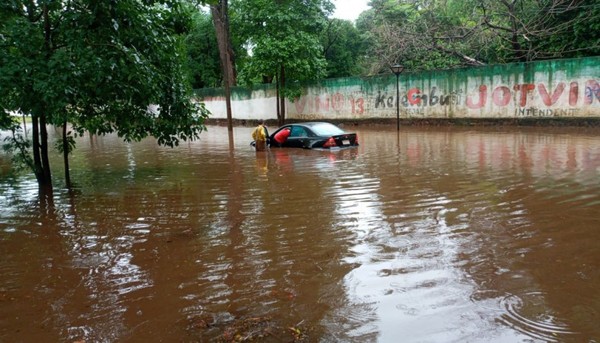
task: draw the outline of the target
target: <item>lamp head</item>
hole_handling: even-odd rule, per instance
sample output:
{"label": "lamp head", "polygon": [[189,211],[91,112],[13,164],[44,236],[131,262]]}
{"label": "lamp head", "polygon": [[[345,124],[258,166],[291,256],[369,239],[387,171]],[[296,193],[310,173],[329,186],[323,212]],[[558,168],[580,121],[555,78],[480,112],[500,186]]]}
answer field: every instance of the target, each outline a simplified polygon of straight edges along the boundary
{"label": "lamp head", "polygon": [[404,66],[403,66],[399,64],[395,64],[391,66],[390,67],[390,68],[395,75],[399,75],[404,70]]}

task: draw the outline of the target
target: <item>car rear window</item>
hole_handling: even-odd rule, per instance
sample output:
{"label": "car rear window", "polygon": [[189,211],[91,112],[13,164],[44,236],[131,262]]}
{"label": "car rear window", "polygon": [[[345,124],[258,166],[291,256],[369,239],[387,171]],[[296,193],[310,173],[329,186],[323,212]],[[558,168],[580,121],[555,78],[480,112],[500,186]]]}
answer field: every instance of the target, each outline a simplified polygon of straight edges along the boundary
{"label": "car rear window", "polygon": [[339,135],[345,133],[343,130],[332,124],[326,123],[317,123],[319,124],[312,125],[311,128],[315,134],[320,135],[318,136],[335,135]]}

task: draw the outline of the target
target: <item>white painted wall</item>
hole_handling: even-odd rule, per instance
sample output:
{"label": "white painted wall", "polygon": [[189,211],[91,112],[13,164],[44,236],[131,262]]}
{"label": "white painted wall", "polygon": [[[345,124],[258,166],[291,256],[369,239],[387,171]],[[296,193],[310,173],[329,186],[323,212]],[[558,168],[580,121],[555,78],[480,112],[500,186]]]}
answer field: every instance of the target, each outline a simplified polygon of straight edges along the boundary
{"label": "white painted wall", "polygon": [[[399,110],[401,118],[500,118],[504,119],[521,118],[579,118],[600,117],[600,57],[593,58],[536,62],[418,73],[408,73],[400,75],[399,89],[400,93],[400,103]],[[396,77],[391,74],[372,78],[347,78],[325,80],[305,87],[303,97],[287,102],[286,118],[306,120],[351,120],[386,118],[395,118],[397,114],[396,100]],[[276,119],[276,101],[274,89],[263,89],[253,92],[237,92],[234,87],[232,94],[232,112],[235,119],[249,120]],[[198,99],[204,102],[214,119],[225,119],[227,115],[224,96],[202,96]]]}

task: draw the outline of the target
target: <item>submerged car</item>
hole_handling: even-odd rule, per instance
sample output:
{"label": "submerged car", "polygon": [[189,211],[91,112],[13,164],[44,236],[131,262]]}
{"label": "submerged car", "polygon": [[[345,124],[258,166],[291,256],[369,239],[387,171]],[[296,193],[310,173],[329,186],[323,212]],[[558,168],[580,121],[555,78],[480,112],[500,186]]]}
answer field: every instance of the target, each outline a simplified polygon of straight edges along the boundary
{"label": "submerged car", "polygon": [[335,125],[327,122],[307,122],[303,123],[295,123],[285,125],[279,128],[272,134],[269,137],[270,146],[275,147],[293,147],[309,149],[320,148],[326,149],[358,146],[358,137],[356,133],[347,132]]}

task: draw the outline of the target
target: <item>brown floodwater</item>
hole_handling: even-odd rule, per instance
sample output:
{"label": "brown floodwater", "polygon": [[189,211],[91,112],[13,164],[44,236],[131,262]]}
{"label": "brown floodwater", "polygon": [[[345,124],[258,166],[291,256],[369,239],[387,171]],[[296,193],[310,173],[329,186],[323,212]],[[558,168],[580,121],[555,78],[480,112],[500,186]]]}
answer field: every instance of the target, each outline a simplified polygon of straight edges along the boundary
{"label": "brown floodwater", "polygon": [[115,136],[79,138],[71,159],[73,190],[62,189],[61,157],[53,156],[55,191],[53,197],[40,199],[33,176],[9,174],[9,158],[0,152],[0,342],[226,342],[230,341],[299,342],[600,342],[600,131],[596,129],[538,128],[428,128],[402,127],[400,134],[393,128],[371,126],[345,127],[358,132],[361,147],[350,150],[328,151],[278,149],[257,153],[249,146],[251,127],[236,127],[231,138],[224,127],[210,126],[198,142],[185,143],[174,149],[158,147],[153,139],[127,144]]}

